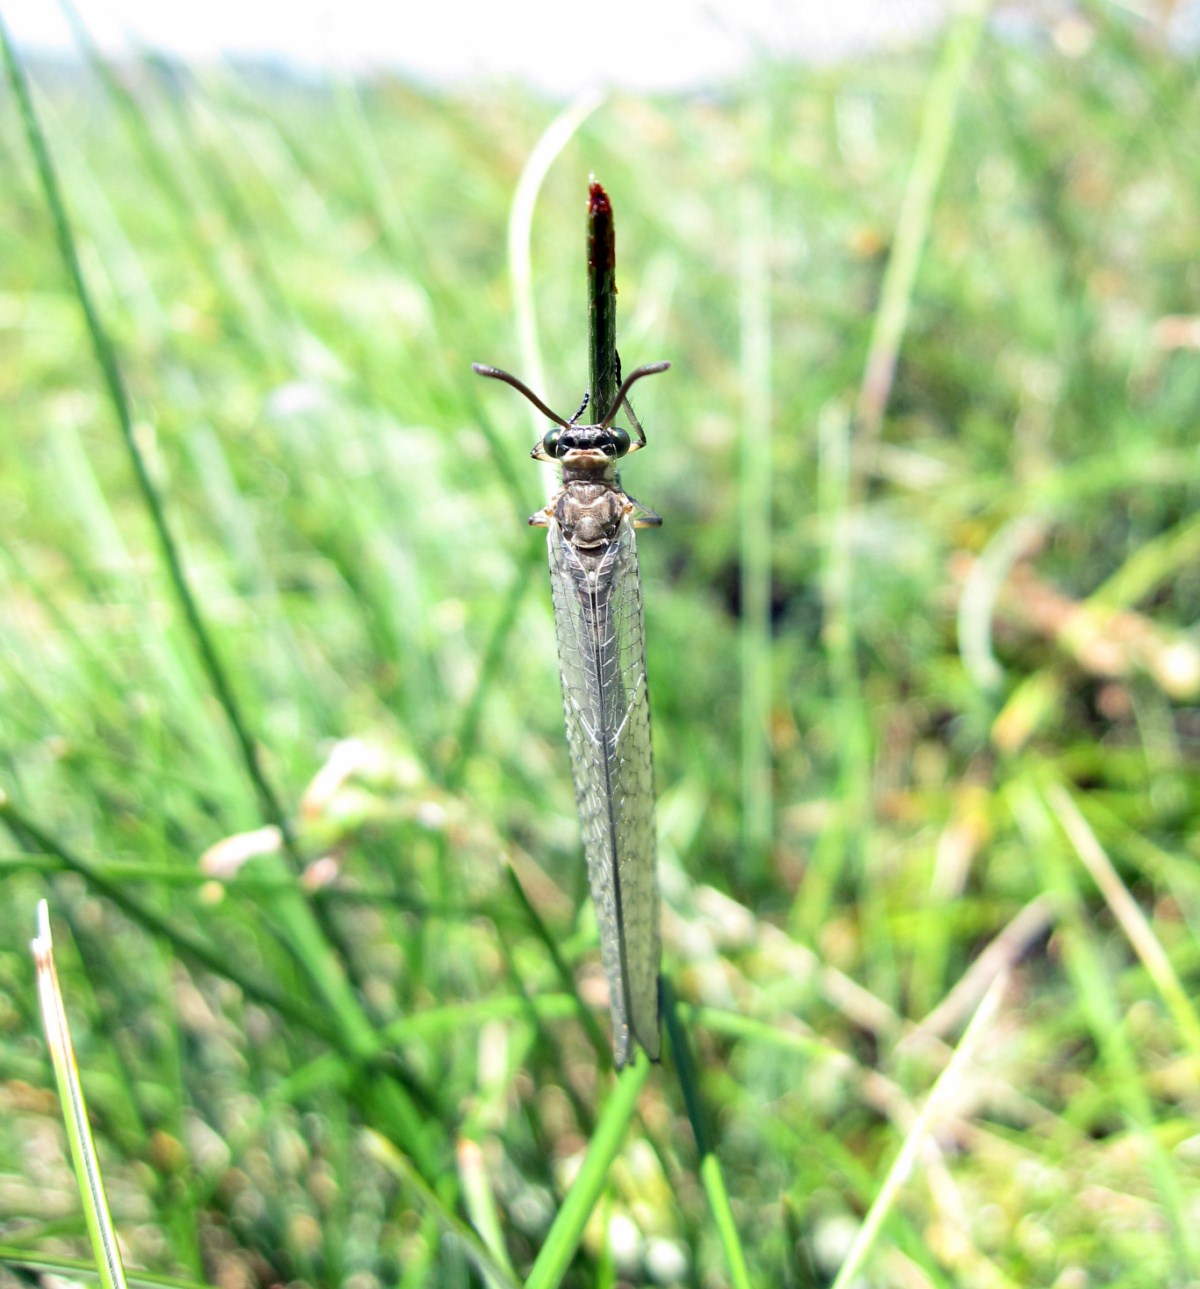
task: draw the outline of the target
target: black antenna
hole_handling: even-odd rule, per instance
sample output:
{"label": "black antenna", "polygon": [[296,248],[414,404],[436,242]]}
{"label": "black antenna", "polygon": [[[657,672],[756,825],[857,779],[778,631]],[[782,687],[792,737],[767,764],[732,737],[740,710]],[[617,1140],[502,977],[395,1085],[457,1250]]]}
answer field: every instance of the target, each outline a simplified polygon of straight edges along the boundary
{"label": "black antenna", "polygon": [[552,421],[565,429],[573,428],[573,422],[569,422],[553,411],[531,390],[519,379],[503,370],[475,362],[472,366],[473,371],[479,375],[503,381],[519,391],[540,411]]}

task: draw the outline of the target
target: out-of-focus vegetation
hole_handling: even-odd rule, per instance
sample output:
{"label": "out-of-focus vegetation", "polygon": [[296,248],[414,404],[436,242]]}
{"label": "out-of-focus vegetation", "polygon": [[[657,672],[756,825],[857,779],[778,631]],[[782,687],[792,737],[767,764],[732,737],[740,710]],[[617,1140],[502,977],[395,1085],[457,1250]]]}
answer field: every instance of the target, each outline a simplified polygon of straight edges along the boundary
{"label": "out-of-focus vegetation", "polygon": [[[1200,79],[1151,22],[1092,4],[1056,21],[988,29],[958,99],[937,98],[939,47],[820,68],[764,64],[748,83],[679,99],[612,96],[587,119],[549,172],[533,224],[534,295],[550,404],[573,408],[586,379],[582,212],[591,171],[616,205],[623,358],[674,364],[636,400],[650,443],[625,472],[629,489],[667,521],[641,541],[657,762],[666,966],[696,1055],[702,1109],[751,1278],[771,1286],[828,1284],[986,988],[1009,973],[864,1264],[867,1285],[1161,1286],[1200,1278],[1200,778],[1200,447]],[[2,813],[0,1246],[55,1258],[84,1249],[24,953],[37,897],[48,895],[113,1212],[131,1264],[219,1284],[471,1285],[529,1274],[613,1089],[605,1051],[578,1008],[607,1024],[563,739],[543,541],[524,525],[543,493],[520,403],[471,378],[472,359],[521,370],[505,251],[508,205],[525,160],[558,109],[509,87],[434,93],[397,81],[321,83],[152,62],[30,71],[89,287],[127,384],[133,433],[232,700],[222,697],[179,597],[99,370],[11,94],[0,113],[0,807]],[[651,1074],[565,1284],[726,1284],[729,1247],[712,1215],[673,1059]],[[888,263],[917,216],[904,200],[923,134],[951,129],[881,420],[861,391]]]}

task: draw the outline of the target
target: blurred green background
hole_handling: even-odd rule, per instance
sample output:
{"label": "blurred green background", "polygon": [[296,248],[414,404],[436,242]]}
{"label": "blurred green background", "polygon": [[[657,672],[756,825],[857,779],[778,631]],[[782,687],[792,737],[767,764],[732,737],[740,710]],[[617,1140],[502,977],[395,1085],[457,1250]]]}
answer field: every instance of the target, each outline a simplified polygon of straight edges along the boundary
{"label": "blurred green background", "polygon": [[[531,221],[532,291],[514,285],[505,251],[510,205],[525,163],[561,108],[509,84],[437,92],[382,75],[359,82],[166,62],[30,66],[34,97],[101,332],[88,329],[12,92],[0,113],[0,815],[8,830],[0,850],[0,1256],[18,1284],[21,1258],[87,1256],[24,949],[46,895],[114,1215],[131,1265],[219,1285],[486,1285],[478,1249],[520,1283],[539,1256],[612,1088],[603,991],[562,731],[543,537],[525,526],[547,487],[527,451],[539,432],[517,396],[471,377],[472,360],[513,369],[569,414],[585,387],[584,207],[591,172],[615,203],[623,360],[674,364],[634,400],[650,441],[623,477],[666,522],[641,540],[657,771],[665,963],[696,1058],[697,1093],[751,1284],[828,1285],[986,989],[1001,982],[859,1273],[864,1285],[1159,1286],[1200,1280],[1200,877],[1200,518],[1200,260],[1200,106],[1195,58],[1119,6],[1090,4],[1019,31],[963,15],[929,46],[817,68],[764,61],[745,82],[684,96],[613,94],[588,113],[547,172]],[[735,1280],[672,1055],[650,1077],[564,1284],[722,1285]],[[94,353],[109,341],[128,397],[128,436]],[[531,371],[513,318],[523,302],[537,317],[542,372]]]}

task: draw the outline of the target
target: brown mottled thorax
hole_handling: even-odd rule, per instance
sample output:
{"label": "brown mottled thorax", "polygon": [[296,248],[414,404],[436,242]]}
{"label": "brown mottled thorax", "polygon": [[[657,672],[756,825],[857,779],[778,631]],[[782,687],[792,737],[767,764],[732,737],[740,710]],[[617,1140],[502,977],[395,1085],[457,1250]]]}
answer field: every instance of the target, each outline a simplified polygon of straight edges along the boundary
{"label": "brown mottled thorax", "polygon": [[578,547],[589,548],[601,546],[612,540],[616,533],[623,515],[630,509],[628,501],[616,480],[599,482],[576,479],[565,482],[554,503],[553,513],[567,540]]}

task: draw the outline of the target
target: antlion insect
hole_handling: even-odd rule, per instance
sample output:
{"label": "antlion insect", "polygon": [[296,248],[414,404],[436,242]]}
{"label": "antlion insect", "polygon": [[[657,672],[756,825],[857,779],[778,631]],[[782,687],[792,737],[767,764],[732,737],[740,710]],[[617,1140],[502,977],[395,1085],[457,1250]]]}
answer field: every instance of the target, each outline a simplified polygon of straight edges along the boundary
{"label": "antlion insect", "polygon": [[[528,519],[531,525],[546,527],[567,737],[590,887],[597,914],[614,1031],[615,1062],[619,1070],[629,1060],[634,1038],[655,1061],[660,1053],[659,998],[660,931],[655,862],[654,791],[641,584],[634,529],[660,526],[663,521],[624,491],[617,472],[618,461],[646,446],[645,434],[627,401],[629,390],[640,378],[668,369],[667,362],[638,367],[622,383],[611,408],[597,424],[583,425],[560,417],[519,379],[499,369],[475,363],[474,372],[510,384],[555,424],[532,449],[534,459],[561,465],[561,487],[552,502]],[[637,437],[612,423],[624,404]]]}

